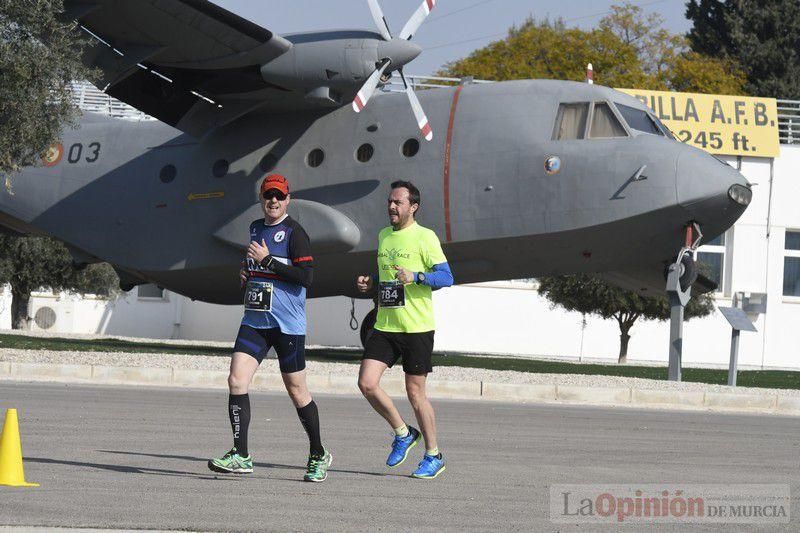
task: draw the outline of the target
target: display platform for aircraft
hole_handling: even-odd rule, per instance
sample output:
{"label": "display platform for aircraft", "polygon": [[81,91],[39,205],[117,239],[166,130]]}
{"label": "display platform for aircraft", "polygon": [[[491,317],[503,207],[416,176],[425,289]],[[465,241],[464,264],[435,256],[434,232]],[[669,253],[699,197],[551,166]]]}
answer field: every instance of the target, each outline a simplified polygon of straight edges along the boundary
{"label": "display platform for aircraft", "polygon": [[[226,407],[227,391],[0,382],[0,414],[10,407],[18,409],[26,480],[40,484],[37,488],[0,487],[0,525],[210,531],[347,531],[381,530],[492,531],[564,531],[564,524],[551,522],[549,501],[553,484],[651,484],[686,485],[685,490],[709,485],[786,484],[794,495],[800,488],[797,453],[800,425],[794,417],[534,404],[441,400],[436,402],[439,445],[447,461],[447,470],[433,481],[408,478],[424,451],[417,445],[398,469],[384,467],[392,438],[384,422],[362,397],[317,395],[323,440],[335,456],[327,480],[321,484],[302,482],[309,442],[290,400],[282,393],[251,393],[252,415],[248,445],[254,459],[254,474],[247,476],[215,474],[206,468],[208,458],[228,451],[231,437]],[[638,523],[630,531],[687,529],[687,525]],[[797,499],[792,500],[791,524],[775,519],[769,527],[793,532]],[[725,530],[752,531],[755,525],[728,523]],[[606,526],[588,522],[582,530],[595,531]]]}
{"label": "display platform for aircraft", "polygon": [[[422,50],[411,39],[437,2],[409,3],[410,18],[399,30],[387,22],[376,0],[366,1],[377,27],[280,35],[204,0],[66,0],[63,16],[94,41],[82,58],[100,74],[93,82],[106,93],[158,119],[154,121],[132,121],[85,113],[77,130],[66,130],[39,166],[9,176],[0,192],[0,225],[20,233],[49,234],[66,243],[78,265],[105,260],[115,266],[124,289],[149,282],[194,299],[223,304],[241,303],[238,271],[249,239],[249,223],[263,216],[257,193],[260,181],[269,171],[284,174],[292,185],[289,212],[310,233],[316,264],[310,296],[355,295],[354,275],[374,270],[378,231],[387,225],[386,202],[391,181],[408,178],[422,190],[418,222],[437,231],[458,283],[524,278],[553,274],[595,272],[621,286],[649,294],[664,294],[664,269],[687,249],[687,228],[697,228],[709,240],[730,227],[746,209],[753,193],[742,174],[709,154],[679,142],[641,102],[616,90],[592,84],[553,80],[522,80],[484,84],[471,84],[414,92],[402,71]],[[406,86],[404,94],[378,90],[394,75]],[[701,275],[697,290],[711,288]]]}

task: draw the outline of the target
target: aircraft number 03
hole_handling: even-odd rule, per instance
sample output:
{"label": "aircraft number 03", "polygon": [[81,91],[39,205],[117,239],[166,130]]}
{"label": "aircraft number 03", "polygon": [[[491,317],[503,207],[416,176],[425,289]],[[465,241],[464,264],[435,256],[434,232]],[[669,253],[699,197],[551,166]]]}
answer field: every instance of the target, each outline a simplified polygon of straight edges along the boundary
{"label": "aircraft number 03", "polygon": [[[84,145],[81,143],[74,143],[69,148],[67,152],[67,159],[68,163],[73,164],[80,162],[84,155]],[[100,155],[101,145],[99,142],[92,142],[85,147],[85,162],[89,163],[93,163],[98,160]]]}

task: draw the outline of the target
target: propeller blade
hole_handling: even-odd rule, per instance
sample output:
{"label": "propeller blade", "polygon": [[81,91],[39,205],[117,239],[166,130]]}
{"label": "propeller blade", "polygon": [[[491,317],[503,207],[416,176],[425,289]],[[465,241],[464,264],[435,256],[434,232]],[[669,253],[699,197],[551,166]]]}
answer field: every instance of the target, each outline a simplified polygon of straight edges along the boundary
{"label": "propeller blade", "polygon": [[383,62],[380,68],[376,69],[370,76],[358,92],[353,102],[352,106],[355,112],[359,112],[362,111],[373,94],[384,72],[390,63],[388,60]]}
{"label": "propeller blade", "polygon": [[433,137],[432,129],[431,128],[426,115],[413,89],[407,82],[401,68],[399,72],[405,87],[405,91],[407,95],[420,130],[423,136],[427,141],[431,141]]}
{"label": "propeller blade", "polygon": [[399,38],[403,40],[410,40],[435,6],[437,0],[423,0],[421,5],[419,7],[407,22],[401,31]]}
{"label": "propeller blade", "polygon": [[368,4],[373,18],[377,28],[386,41],[390,41],[392,37],[388,24],[384,16],[381,8],[377,0],[368,0]]}

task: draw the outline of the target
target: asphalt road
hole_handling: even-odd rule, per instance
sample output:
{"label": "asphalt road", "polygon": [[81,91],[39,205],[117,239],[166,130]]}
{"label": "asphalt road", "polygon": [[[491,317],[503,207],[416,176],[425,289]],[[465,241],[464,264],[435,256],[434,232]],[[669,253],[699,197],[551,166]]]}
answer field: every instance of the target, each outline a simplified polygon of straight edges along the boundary
{"label": "asphalt road", "polygon": [[[597,525],[577,527],[550,522],[549,501],[551,484],[624,483],[779,483],[791,485],[793,522],[780,528],[795,532],[800,514],[800,420],[787,417],[493,403],[485,401],[436,401],[441,446],[448,462],[447,471],[434,481],[407,478],[422,454],[420,446],[397,472],[383,466],[391,438],[387,427],[360,397],[318,396],[324,441],[334,454],[334,464],[325,484],[302,483],[308,442],[288,397],[276,394],[253,393],[250,445],[257,470],[250,476],[216,475],[206,469],[207,457],[221,454],[231,446],[225,391],[35,384],[0,382],[0,417],[8,407],[18,408],[27,480],[41,483],[40,488],[0,488],[0,525],[206,530],[524,530],[529,531],[598,530]],[[751,528],[726,526],[725,531]],[[411,417],[407,403],[400,410]]]}

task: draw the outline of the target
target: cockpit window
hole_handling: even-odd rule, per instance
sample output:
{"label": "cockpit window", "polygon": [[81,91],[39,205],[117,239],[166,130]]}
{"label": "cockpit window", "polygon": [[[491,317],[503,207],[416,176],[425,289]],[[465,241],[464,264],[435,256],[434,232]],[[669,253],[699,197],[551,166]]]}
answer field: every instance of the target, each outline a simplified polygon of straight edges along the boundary
{"label": "cockpit window", "polygon": [[627,137],[627,134],[624,128],[611,110],[608,104],[601,102],[597,102],[594,106],[590,135],[591,138]]}
{"label": "cockpit window", "polygon": [[657,118],[649,114],[650,118],[654,121],[656,125],[663,134],[667,137],[673,140],[677,140],[669,128],[664,124]]}
{"label": "cockpit window", "polygon": [[553,137],[554,140],[580,139],[584,138],[588,114],[589,103],[572,103],[570,104],[560,104]]}
{"label": "cockpit window", "polygon": [[654,118],[643,110],[638,109],[625,105],[617,103],[616,106],[620,113],[628,124],[630,128],[642,132],[657,135],[664,135],[664,132],[658,126]]}

